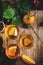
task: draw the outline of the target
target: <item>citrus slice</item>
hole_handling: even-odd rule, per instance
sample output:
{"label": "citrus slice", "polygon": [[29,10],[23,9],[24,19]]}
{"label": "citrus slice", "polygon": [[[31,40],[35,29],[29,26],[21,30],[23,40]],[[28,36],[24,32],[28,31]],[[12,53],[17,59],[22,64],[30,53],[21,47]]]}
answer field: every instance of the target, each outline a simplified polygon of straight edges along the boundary
{"label": "citrus slice", "polygon": [[8,49],[8,55],[12,57],[14,57],[17,49],[17,46],[14,46]]}
{"label": "citrus slice", "polygon": [[13,26],[9,31],[9,35],[14,35],[15,28]]}
{"label": "citrus slice", "polygon": [[6,37],[10,38],[8,37],[11,36],[16,36],[17,38],[18,32],[19,30],[17,29],[19,28],[14,25],[8,25],[5,29],[5,33]]}
{"label": "citrus slice", "polygon": [[22,55],[21,57],[23,61],[29,64],[35,64],[35,61],[29,57],[25,55]]}
{"label": "citrus slice", "polygon": [[8,29],[12,26],[15,26],[13,25],[9,25],[5,27],[5,33],[6,37],[9,37],[8,33]]}
{"label": "citrus slice", "polygon": [[5,53],[8,58],[11,59],[16,59],[18,56],[20,52],[20,50],[18,46],[13,44],[10,45],[5,49]]}
{"label": "citrus slice", "polygon": [[24,41],[24,46],[28,46],[31,42],[31,40],[27,38],[25,38]]}
{"label": "citrus slice", "polygon": [[32,46],[34,42],[34,40],[32,36],[28,34],[23,34],[20,39],[20,45],[25,48],[28,48]]}

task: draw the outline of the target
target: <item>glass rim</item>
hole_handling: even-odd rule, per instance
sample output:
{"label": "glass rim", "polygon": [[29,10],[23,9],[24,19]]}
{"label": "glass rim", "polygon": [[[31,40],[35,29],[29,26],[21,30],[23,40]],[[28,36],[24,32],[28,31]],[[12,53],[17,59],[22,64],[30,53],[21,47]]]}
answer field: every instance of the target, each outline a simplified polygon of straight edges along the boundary
{"label": "glass rim", "polygon": [[5,25],[3,21],[0,21],[0,23],[4,24],[3,25],[3,28],[0,32],[3,32],[5,28]]}

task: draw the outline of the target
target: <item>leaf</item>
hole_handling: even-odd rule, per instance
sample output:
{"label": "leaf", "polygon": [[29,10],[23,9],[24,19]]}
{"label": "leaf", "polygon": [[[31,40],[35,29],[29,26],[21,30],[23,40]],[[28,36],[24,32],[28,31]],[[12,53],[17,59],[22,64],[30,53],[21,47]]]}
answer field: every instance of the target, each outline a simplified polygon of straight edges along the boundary
{"label": "leaf", "polygon": [[11,7],[10,9],[6,9],[3,14],[3,17],[6,19],[12,19],[15,14],[15,9],[14,11]]}
{"label": "leaf", "polygon": [[19,26],[23,25],[22,24],[22,23],[19,17],[18,18],[17,16],[12,19],[12,24]]}
{"label": "leaf", "polygon": [[23,1],[19,0],[21,1],[16,5],[16,10],[17,8],[18,12],[22,13],[20,14],[24,16],[26,14],[27,14],[28,11],[30,11],[31,5],[31,1],[29,0],[21,0]]}

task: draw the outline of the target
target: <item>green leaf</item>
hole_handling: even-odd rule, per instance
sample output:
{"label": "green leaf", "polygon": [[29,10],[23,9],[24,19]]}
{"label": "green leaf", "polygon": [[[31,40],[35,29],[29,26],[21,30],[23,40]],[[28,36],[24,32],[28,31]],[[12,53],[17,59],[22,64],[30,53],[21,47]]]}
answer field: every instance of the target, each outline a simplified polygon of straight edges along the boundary
{"label": "green leaf", "polygon": [[17,4],[17,8],[21,13],[22,14],[24,15],[27,14],[28,10],[29,12],[32,5],[31,4],[31,0],[21,0],[23,1],[20,0],[20,2],[21,3]]}
{"label": "green leaf", "polygon": [[22,23],[19,17],[18,18],[17,16],[12,19],[12,24],[19,26],[23,25],[22,24]]}
{"label": "green leaf", "polygon": [[15,10],[14,10],[11,8],[7,9],[6,9],[3,14],[3,17],[6,19],[12,19],[15,14]]}

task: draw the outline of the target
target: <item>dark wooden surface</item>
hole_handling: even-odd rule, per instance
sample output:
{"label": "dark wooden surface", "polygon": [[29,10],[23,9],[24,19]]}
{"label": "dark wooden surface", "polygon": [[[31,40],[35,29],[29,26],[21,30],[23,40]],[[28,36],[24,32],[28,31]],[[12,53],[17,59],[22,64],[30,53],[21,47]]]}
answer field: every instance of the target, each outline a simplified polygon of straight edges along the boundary
{"label": "dark wooden surface", "polygon": [[[23,32],[24,29],[26,34],[31,34],[33,36],[34,40],[33,47],[32,47],[28,49],[25,49],[23,52],[21,45],[20,47],[20,51],[21,49],[20,54],[22,54],[22,53],[32,58],[32,60],[33,58],[35,62],[40,65],[43,64],[43,43],[42,44],[40,40],[39,39],[38,37],[37,39],[37,37],[31,28],[26,29],[22,28],[19,28],[19,32],[20,30],[19,34],[20,36],[21,32]],[[37,12],[36,13],[35,18],[36,20],[34,24],[33,26],[32,24],[33,29],[35,30],[37,34],[40,38],[43,42],[43,28],[43,27],[40,27],[39,24],[42,20],[43,22],[42,17],[43,19],[43,11],[39,11],[35,10],[37,11],[31,11],[31,13]],[[11,65],[28,65],[21,60],[22,59],[17,59],[16,63],[14,64]],[[0,36],[2,36],[3,40],[3,45],[6,46],[7,44],[6,37],[4,33],[1,33]],[[15,40],[11,41],[13,40],[9,40],[8,43],[8,44],[11,43],[9,44],[14,44]]]}

